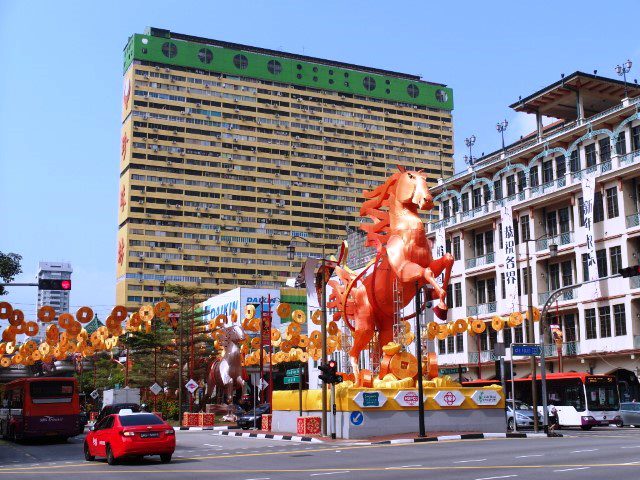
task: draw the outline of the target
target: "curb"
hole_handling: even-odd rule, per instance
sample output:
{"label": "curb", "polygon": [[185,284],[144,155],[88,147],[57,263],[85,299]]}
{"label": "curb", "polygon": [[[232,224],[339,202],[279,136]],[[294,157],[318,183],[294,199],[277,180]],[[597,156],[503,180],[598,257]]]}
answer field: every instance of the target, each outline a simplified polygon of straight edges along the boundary
{"label": "curb", "polygon": [[190,427],[182,426],[180,427],[172,427],[177,431],[223,431],[229,429],[233,427],[226,426],[210,427]]}
{"label": "curb", "polygon": [[544,433],[475,433],[471,434],[450,435],[416,438],[398,439],[374,442],[359,442],[354,445],[375,445],[394,444],[417,443],[433,442],[455,440],[483,439],[502,438],[546,438],[548,435]]}
{"label": "curb", "polygon": [[225,430],[227,431],[220,431],[218,435],[226,436],[243,437],[252,438],[267,439],[278,440],[295,441],[302,442],[321,443],[325,443],[321,440],[316,438],[310,437],[287,435],[271,434],[257,433],[239,432],[231,431]]}

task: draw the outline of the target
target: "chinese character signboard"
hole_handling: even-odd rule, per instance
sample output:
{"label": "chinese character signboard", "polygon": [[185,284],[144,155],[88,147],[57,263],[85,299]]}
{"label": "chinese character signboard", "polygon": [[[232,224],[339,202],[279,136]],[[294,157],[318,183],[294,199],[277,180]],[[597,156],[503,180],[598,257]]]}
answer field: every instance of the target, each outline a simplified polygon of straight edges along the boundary
{"label": "chinese character signboard", "polygon": [[[591,174],[584,177],[582,181],[584,226],[586,231],[586,246],[583,253],[587,255],[586,259],[588,268],[589,280],[594,280],[598,278],[598,269],[597,267],[593,217],[594,211],[595,183],[595,175]],[[594,282],[583,287],[584,291],[584,298],[600,298],[598,282]]]}
{"label": "chinese character signboard", "polygon": [[[435,258],[440,258],[444,256],[445,252],[445,228],[443,227],[437,229],[436,232],[434,248],[435,254]],[[439,285],[443,284],[443,274],[436,279]]]}
{"label": "chinese character signboard", "polygon": [[504,244],[503,252],[504,270],[505,280],[504,284],[505,288],[505,298],[502,310],[504,312],[511,312],[518,311],[519,307],[517,276],[517,258],[515,242],[515,233],[513,227],[513,222],[512,209],[511,205],[507,204],[501,208],[501,222],[502,236]]}

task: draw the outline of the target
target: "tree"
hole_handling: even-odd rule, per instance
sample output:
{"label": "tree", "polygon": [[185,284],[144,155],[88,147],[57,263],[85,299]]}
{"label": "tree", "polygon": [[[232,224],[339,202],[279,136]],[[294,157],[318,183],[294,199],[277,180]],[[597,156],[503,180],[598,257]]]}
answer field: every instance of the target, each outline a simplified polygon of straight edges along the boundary
{"label": "tree", "polygon": [[177,363],[179,367],[177,372],[178,380],[179,403],[182,413],[183,403],[183,392],[184,386],[188,379],[183,378],[191,373],[195,380],[206,379],[209,362],[203,360],[216,354],[213,345],[214,341],[206,332],[206,328],[202,318],[202,313],[195,308],[196,304],[205,299],[202,293],[201,289],[173,284],[167,284],[165,290],[167,297],[167,301],[178,305],[179,313],[179,319],[176,326],[177,334],[176,345],[178,356]]}
{"label": "tree", "polygon": [[[22,256],[18,254],[12,253],[5,254],[0,251],[0,277],[4,283],[10,283],[18,274],[22,273],[21,264]],[[0,286],[0,295],[5,295],[7,292],[3,286]]]}

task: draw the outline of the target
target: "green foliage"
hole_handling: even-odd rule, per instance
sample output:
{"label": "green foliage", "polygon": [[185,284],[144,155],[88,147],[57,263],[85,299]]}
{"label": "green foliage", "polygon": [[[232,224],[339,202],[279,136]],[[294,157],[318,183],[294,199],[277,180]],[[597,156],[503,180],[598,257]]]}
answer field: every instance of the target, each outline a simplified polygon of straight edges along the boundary
{"label": "green foliage", "polygon": [[124,385],[124,370],[122,366],[114,361],[110,358],[104,358],[94,357],[94,369],[86,369],[80,374],[76,374],[82,391],[86,393],[87,395],[95,389],[101,390],[114,388],[116,384]]}
{"label": "green foliage", "polygon": [[[155,407],[156,411],[161,412],[163,419],[168,420],[177,420],[179,412],[178,401],[175,399],[166,398],[161,393],[155,401]],[[148,403],[151,408],[154,404],[153,399],[149,399]]]}
{"label": "green foliage", "polygon": [[[12,253],[5,254],[0,251],[0,279],[2,279],[3,283],[10,283],[18,274],[22,273],[21,264],[22,256],[18,254]],[[6,289],[0,285],[0,295],[3,295],[7,293]]]}

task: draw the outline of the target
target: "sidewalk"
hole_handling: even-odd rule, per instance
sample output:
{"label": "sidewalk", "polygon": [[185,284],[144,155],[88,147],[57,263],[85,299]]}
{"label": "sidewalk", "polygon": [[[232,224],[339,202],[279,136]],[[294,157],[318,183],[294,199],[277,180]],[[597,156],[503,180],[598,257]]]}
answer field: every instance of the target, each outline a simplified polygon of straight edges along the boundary
{"label": "sidewalk", "polygon": [[[524,432],[508,433],[460,432],[430,432],[424,437],[419,437],[417,433],[410,433],[371,437],[364,439],[333,439],[319,435],[313,435],[301,436],[291,433],[275,433],[259,430],[241,431],[243,430],[227,430],[218,432],[219,435],[263,439],[284,440],[332,444],[366,445],[389,444],[415,443],[460,440],[502,438],[548,438],[547,434],[543,433]],[[559,433],[557,436],[562,437]]]}

